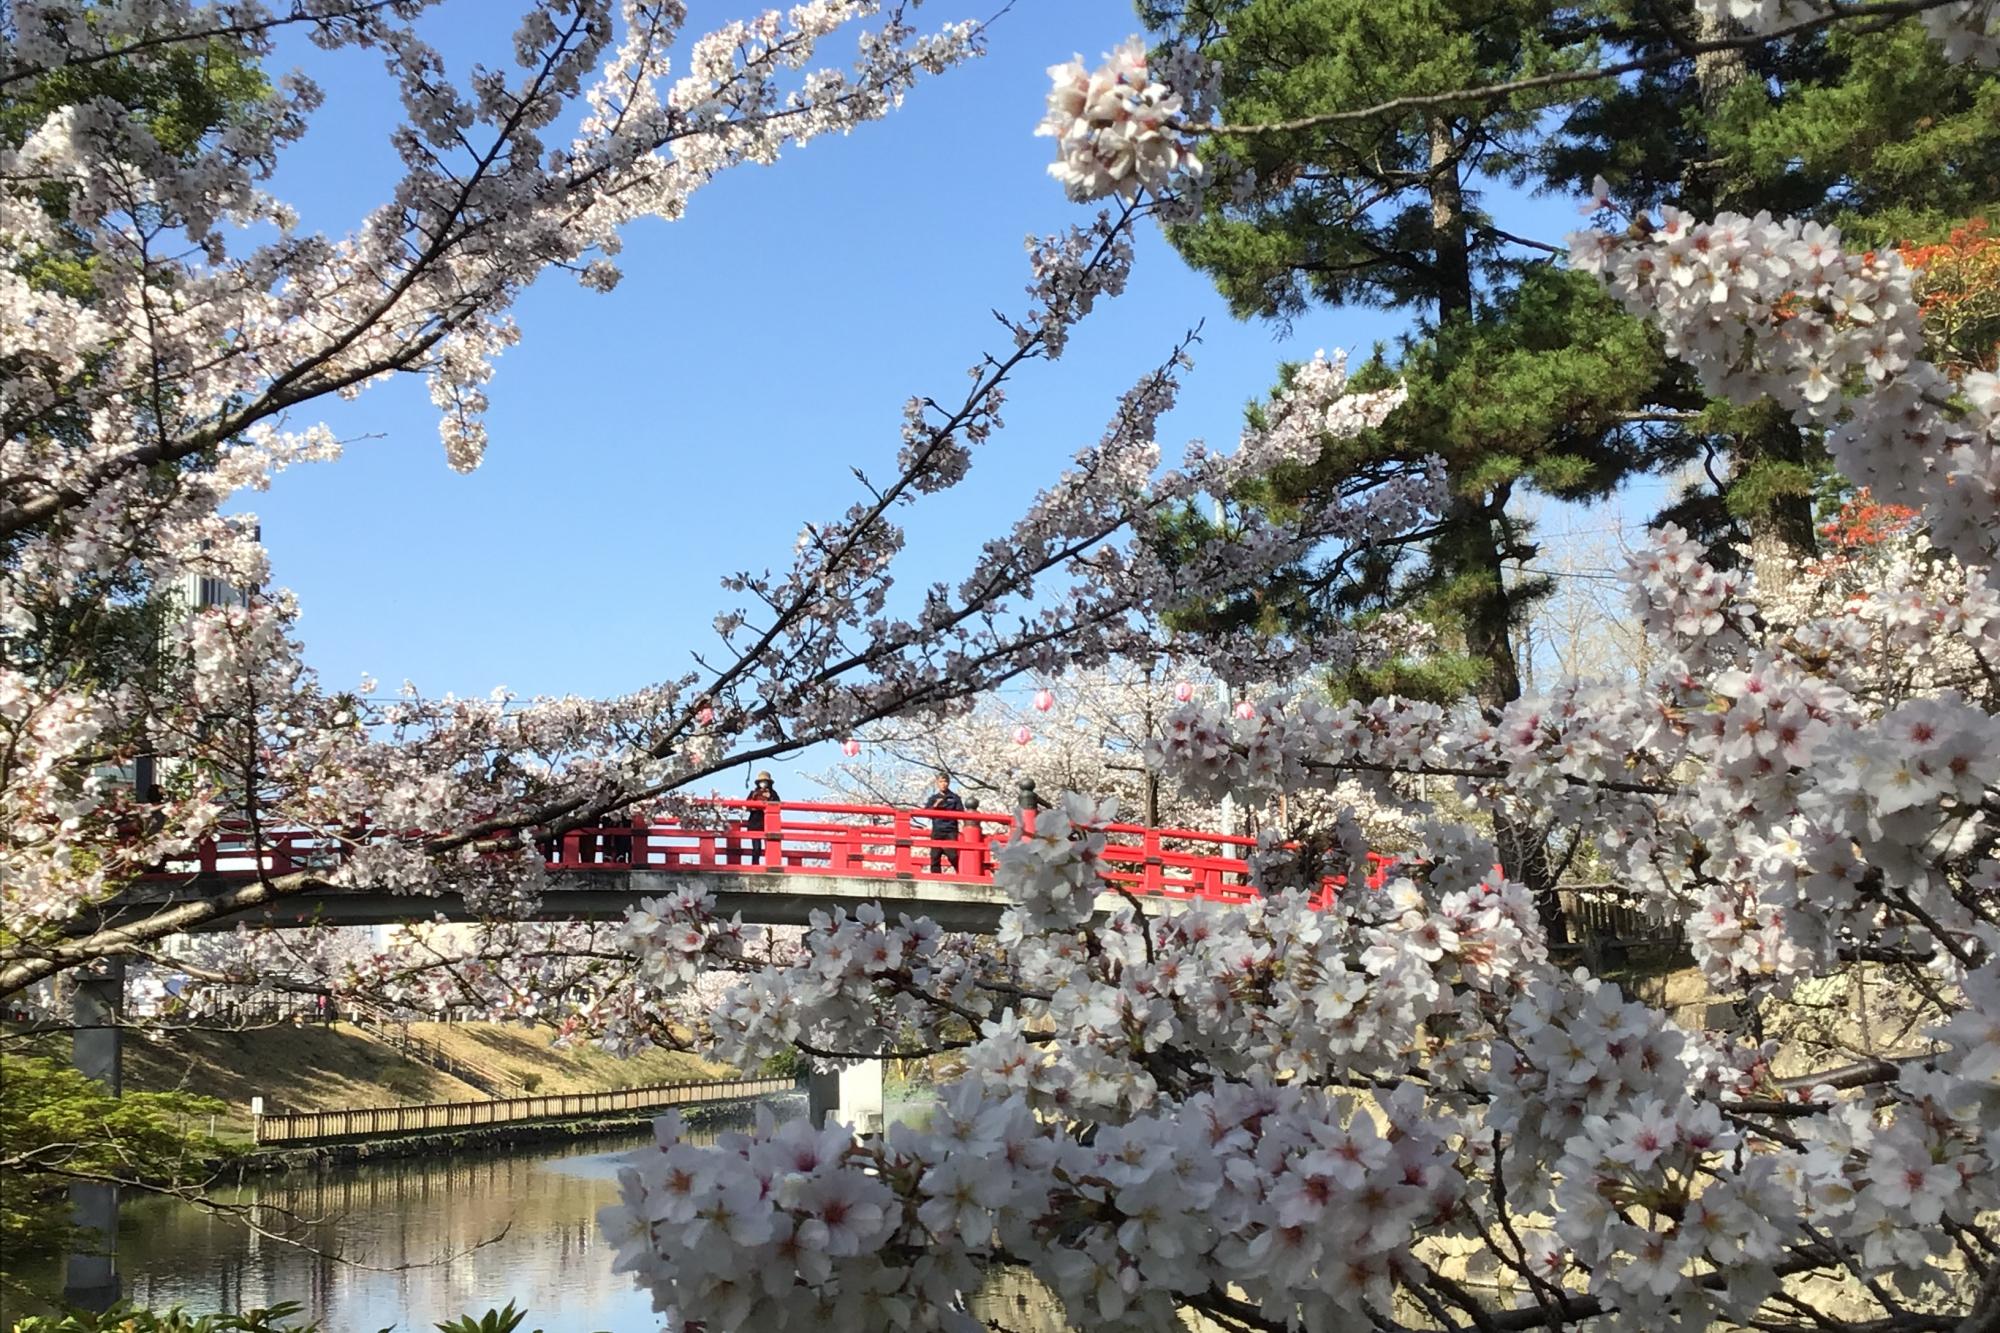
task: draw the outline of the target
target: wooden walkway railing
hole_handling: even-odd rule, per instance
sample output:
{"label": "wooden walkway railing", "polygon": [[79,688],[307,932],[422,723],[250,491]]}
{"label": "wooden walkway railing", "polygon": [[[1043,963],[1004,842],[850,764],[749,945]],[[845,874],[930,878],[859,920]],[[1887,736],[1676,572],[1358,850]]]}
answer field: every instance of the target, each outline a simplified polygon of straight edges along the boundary
{"label": "wooden walkway railing", "polygon": [[491,1100],[272,1114],[255,1117],[255,1141],[260,1144],[299,1143],[370,1136],[418,1133],[543,1120],[558,1120],[661,1109],[682,1105],[741,1099],[792,1091],[801,1086],[796,1078],[788,1076],[740,1080],[692,1081],[591,1093],[549,1094]]}
{"label": "wooden walkway railing", "polygon": [[1594,885],[1558,886],[1559,897],[1574,939],[1589,936],[1628,944],[1683,938],[1683,923],[1675,917],[1652,917],[1639,910],[1631,896],[1622,893],[1616,885]]}

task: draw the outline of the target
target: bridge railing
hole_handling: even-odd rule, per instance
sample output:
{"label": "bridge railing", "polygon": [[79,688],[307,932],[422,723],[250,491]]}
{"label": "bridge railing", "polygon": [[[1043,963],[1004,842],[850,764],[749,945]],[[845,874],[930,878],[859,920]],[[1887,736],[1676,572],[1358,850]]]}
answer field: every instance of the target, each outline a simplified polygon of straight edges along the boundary
{"label": "bridge railing", "polygon": [[[1011,814],[977,811],[945,811],[821,802],[760,803],[735,800],[701,801],[694,819],[665,818],[629,825],[576,830],[541,844],[547,862],[555,870],[631,869],[671,871],[756,870],[866,878],[928,878],[980,882],[991,880],[995,846],[1012,836],[1018,820]],[[937,837],[933,826],[940,821],[958,824],[955,836]]]}
{"label": "bridge railing", "polygon": [[[571,830],[536,842],[551,872],[578,874],[631,871],[808,874],[843,878],[991,883],[999,848],[1018,834],[1022,821],[1015,813],[934,810],[828,802],[715,800],[692,803],[685,814]],[[1138,895],[1229,902],[1252,899],[1248,860],[1255,838],[1189,829],[1106,824],[1103,870],[1107,882]],[[156,879],[195,875],[237,878],[336,868],[356,846],[393,835],[369,828],[340,832],[264,829],[256,842],[247,827],[228,825],[210,840],[162,868]],[[1381,885],[1394,858],[1376,855],[1369,885]],[[955,836],[938,837],[938,823],[957,824]],[[1341,887],[1331,879],[1322,887],[1322,896]]]}
{"label": "bridge railing", "polygon": [[741,1080],[691,1081],[590,1093],[551,1094],[475,1101],[269,1114],[255,1117],[254,1138],[258,1144],[286,1144],[474,1128],[502,1124],[581,1118],[665,1109],[682,1105],[742,1099],[796,1090],[800,1082],[791,1076]]}
{"label": "bridge railing", "polygon": [[[713,825],[660,820],[648,824],[575,831],[544,846],[551,868],[571,871],[642,869],[677,871],[736,870],[823,874],[849,878],[937,879],[958,882],[990,882],[999,846],[1016,835],[1021,822],[1016,815],[976,811],[950,812],[817,802],[705,801],[700,809],[718,816]],[[1247,855],[1257,845],[1254,838],[1187,829],[1105,824],[1104,878],[1110,883],[1142,895],[1232,901],[1253,898]],[[932,829],[937,821],[958,824],[956,836],[939,838]],[[750,828],[746,818],[761,811],[762,828]]]}

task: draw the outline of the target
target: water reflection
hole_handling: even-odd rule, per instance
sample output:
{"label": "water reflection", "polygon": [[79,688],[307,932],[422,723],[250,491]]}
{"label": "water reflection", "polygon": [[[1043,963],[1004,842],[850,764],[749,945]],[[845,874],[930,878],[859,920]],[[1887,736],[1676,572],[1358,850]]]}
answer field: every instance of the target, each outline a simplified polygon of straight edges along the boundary
{"label": "water reflection", "polygon": [[[643,1134],[555,1151],[546,1147],[502,1154],[400,1161],[263,1178],[217,1197],[261,1210],[264,1227],[308,1243],[310,1250],[249,1231],[237,1222],[169,1199],[129,1201],[122,1221],[119,1260],[126,1297],[159,1310],[179,1304],[196,1313],[242,1310],[297,1300],[326,1333],[370,1333],[383,1329],[427,1331],[437,1322],[514,1301],[531,1312],[528,1327],[555,1333],[657,1329],[650,1297],[610,1270],[611,1252],[599,1242],[594,1213],[616,1197],[616,1171],[623,1158],[652,1142]],[[1028,1283],[998,1279],[975,1303],[975,1312],[1019,1333],[1059,1333],[1046,1293]],[[0,1294],[0,1329],[26,1310],[17,1296]],[[49,1268],[15,1275],[44,1291],[61,1277]],[[782,1118],[803,1114],[803,1099],[772,1099]]]}
{"label": "water reflection", "polygon": [[[651,1143],[649,1134],[556,1150],[545,1147],[510,1153],[401,1161],[273,1176],[216,1194],[225,1203],[254,1207],[265,1229],[304,1242],[308,1249],[248,1230],[237,1221],[172,1200],[145,1197],[127,1202],[121,1223],[119,1262],[126,1297],[154,1309],[182,1305],[195,1312],[235,1311],[297,1300],[326,1333],[371,1333],[379,1329],[428,1330],[435,1322],[514,1301],[532,1312],[529,1327],[562,1333],[658,1328],[649,1297],[610,1272],[611,1252],[598,1241],[595,1210],[616,1198],[616,1170],[625,1156]],[[46,1292],[61,1276],[52,1266],[14,1276]],[[27,1311],[18,1295],[0,1297],[0,1328]],[[802,1098],[778,1099],[781,1118],[804,1113]]]}

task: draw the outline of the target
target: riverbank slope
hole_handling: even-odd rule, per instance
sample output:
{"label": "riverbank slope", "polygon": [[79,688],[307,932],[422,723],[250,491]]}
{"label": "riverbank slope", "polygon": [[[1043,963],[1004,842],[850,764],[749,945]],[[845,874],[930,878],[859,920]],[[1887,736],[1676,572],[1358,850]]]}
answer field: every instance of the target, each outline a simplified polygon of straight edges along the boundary
{"label": "riverbank slope", "polygon": [[[126,1046],[125,1081],[135,1091],[180,1090],[218,1098],[230,1107],[217,1129],[249,1137],[251,1098],[262,1096],[267,1113],[484,1099],[496,1095],[596,1091],[685,1080],[732,1077],[734,1070],[677,1053],[653,1051],[625,1060],[591,1047],[555,1048],[552,1031],[499,1024],[411,1024],[405,1044],[401,1030],[386,1032],[341,1022],[216,1031],[135,1034]],[[445,1072],[451,1067],[485,1085]]]}

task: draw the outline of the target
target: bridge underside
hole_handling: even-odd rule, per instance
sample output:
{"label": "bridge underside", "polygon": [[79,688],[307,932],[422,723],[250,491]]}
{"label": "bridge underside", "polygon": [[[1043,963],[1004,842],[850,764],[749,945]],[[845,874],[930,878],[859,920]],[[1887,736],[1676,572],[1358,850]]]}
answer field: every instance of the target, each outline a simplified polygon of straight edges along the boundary
{"label": "bridge underside", "polygon": [[[855,878],[816,874],[605,869],[553,875],[536,920],[595,921],[619,919],[643,898],[663,896],[683,888],[708,889],[724,917],[740,913],[744,922],[768,925],[804,925],[814,910],[852,909],[868,902],[878,902],[893,920],[899,913],[930,917],[947,930],[991,934],[1008,900],[1004,892],[991,884],[924,878],[897,879]],[[481,919],[457,894],[399,895],[370,891],[329,890],[303,893],[196,928],[202,930],[234,930],[239,924],[296,927],[312,925],[364,926],[443,917],[457,923]],[[147,886],[126,919],[179,900],[211,894],[220,885],[196,878],[185,888],[157,883]],[[1107,895],[1099,907],[1108,911],[1124,903],[1116,895]]]}

